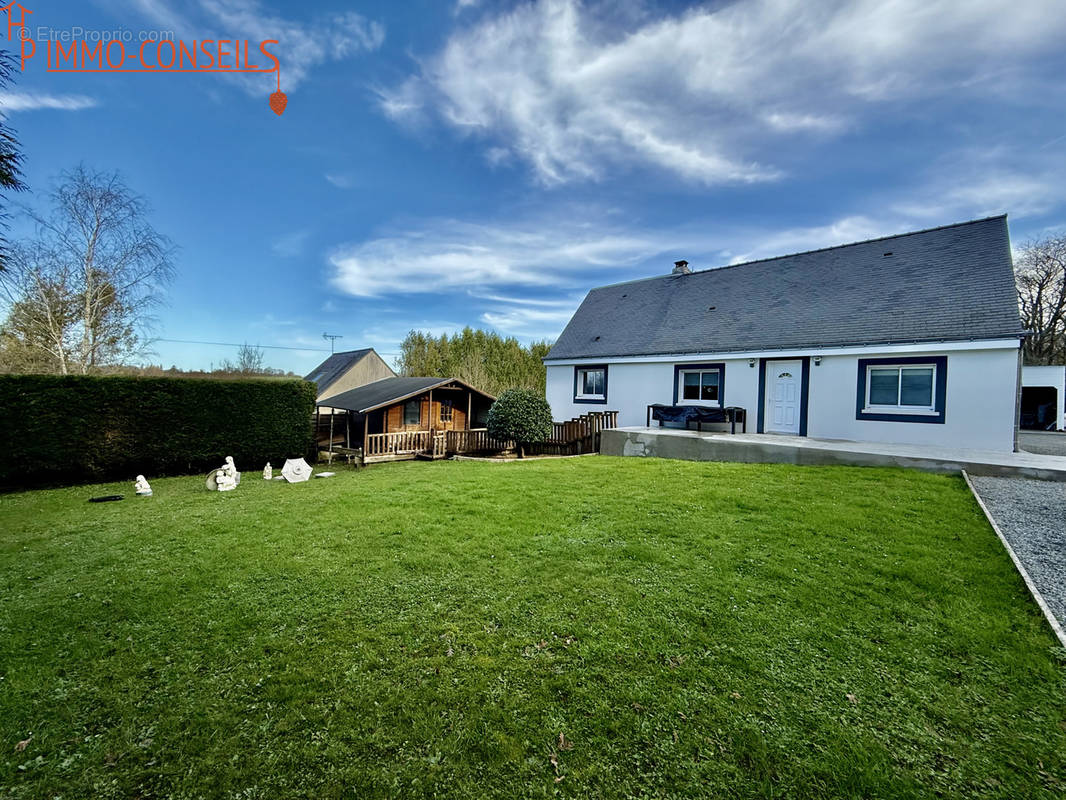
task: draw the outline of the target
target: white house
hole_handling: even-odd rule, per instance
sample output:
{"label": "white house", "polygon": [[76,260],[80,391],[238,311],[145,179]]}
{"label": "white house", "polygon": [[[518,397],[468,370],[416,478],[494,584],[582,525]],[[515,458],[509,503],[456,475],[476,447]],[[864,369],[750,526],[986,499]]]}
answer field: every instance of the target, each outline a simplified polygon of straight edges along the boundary
{"label": "white house", "polygon": [[1021,427],[1038,430],[1066,430],[1066,366],[1057,365],[1053,366],[1025,366],[1022,370],[1021,409]]}
{"label": "white house", "polygon": [[546,358],[548,401],[557,420],[598,409],[618,409],[620,426],[645,426],[649,404],[745,408],[748,432],[788,434],[838,440],[920,444],[1003,451],[1013,451],[1018,413],[1021,329],[1005,215],[841,246],[694,272],[678,261],[672,274],[596,288],[588,294]]}

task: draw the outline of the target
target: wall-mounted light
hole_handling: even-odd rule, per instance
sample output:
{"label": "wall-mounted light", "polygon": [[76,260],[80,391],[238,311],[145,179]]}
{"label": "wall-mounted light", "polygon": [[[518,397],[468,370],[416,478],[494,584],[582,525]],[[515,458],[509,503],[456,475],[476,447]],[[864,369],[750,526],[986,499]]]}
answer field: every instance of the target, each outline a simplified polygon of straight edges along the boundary
{"label": "wall-mounted light", "polygon": [[749,358],[748,363],[750,368],[754,368],[757,361],[753,358]]}
{"label": "wall-mounted light", "polygon": [[822,358],[821,356],[814,356],[813,358],[813,362],[815,366],[819,366],[821,362]]}

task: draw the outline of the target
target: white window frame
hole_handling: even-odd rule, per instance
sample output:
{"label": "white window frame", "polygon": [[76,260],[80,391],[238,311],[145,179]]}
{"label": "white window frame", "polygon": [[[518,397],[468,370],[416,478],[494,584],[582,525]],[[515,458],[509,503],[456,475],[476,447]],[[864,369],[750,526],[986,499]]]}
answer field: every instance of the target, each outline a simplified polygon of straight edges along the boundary
{"label": "white window frame", "polygon": [[[928,363],[880,364],[867,364],[866,369],[865,394],[863,413],[882,413],[920,415],[937,416],[936,404],[937,400],[937,366],[935,362]],[[902,370],[909,369],[932,370],[930,402],[930,406],[922,406],[902,405],[898,403],[902,390]],[[897,405],[871,404],[870,395],[872,388],[872,370],[891,370],[896,369],[899,373],[897,385]]]}
{"label": "white window frame", "polygon": [[[712,407],[722,407],[722,370],[719,366],[710,368],[683,368],[678,370],[678,384],[677,389],[678,405],[706,405]],[[718,398],[714,400],[706,400],[699,398],[691,400],[684,398],[684,376],[691,373],[700,374],[700,391],[702,395],[702,374],[711,372],[716,373],[718,378]]]}
{"label": "white window frame", "polygon": [[[606,389],[607,371],[605,366],[597,366],[586,368],[577,368],[577,387],[578,391],[575,394],[575,399],[580,400],[595,400],[606,401]],[[585,375],[590,372],[598,372],[602,373],[605,392],[597,394],[586,394],[579,391],[584,387],[585,381]]]}

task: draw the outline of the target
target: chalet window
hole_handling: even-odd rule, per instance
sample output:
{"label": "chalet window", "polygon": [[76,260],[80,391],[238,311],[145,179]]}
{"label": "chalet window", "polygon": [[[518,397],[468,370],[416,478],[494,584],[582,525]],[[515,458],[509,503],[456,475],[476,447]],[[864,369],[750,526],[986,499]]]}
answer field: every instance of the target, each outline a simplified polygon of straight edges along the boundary
{"label": "chalet window", "polygon": [[887,359],[859,359],[857,419],[881,421],[943,422],[946,390],[946,357]]}
{"label": "chalet window", "polygon": [[718,403],[720,396],[720,372],[717,368],[707,370],[679,370],[680,377],[679,396],[681,401],[700,401]]}
{"label": "chalet window", "polygon": [[440,406],[440,420],[443,422],[451,422],[453,419],[453,408],[452,401],[446,399],[441,401]]}
{"label": "chalet window", "polygon": [[420,425],[420,417],[421,403],[419,399],[413,399],[405,402],[403,409],[403,425]]}
{"label": "chalet window", "polygon": [[606,365],[585,367],[575,367],[575,387],[574,398],[575,402],[590,403],[606,403],[607,389],[607,369]]}

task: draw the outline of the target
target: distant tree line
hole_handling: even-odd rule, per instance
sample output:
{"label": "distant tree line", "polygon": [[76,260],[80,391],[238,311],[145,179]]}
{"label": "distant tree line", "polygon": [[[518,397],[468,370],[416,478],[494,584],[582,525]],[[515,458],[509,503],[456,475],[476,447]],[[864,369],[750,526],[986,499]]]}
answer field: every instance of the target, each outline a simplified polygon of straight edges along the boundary
{"label": "distant tree line", "polygon": [[545,389],[545,368],[542,361],[551,347],[550,342],[535,342],[525,347],[512,337],[505,338],[496,333],[467,327],[460,332],[451,336],[444,334],[438,337],[419,331],[411,331],[403,341],[400,355],[396,361],[396,369],[404,376],[435,376],[456,378],[497,397],[507,389],[518,388],[532,390],[543,396]]}
{"label": "distant tree line", "polygon": [[1016,281],[1023,327],[1030,332],[1023,344],[1024,363],[1033,365],[1066,364],[1066,235],[1029,242],[1023,245],[1015,262]]}

